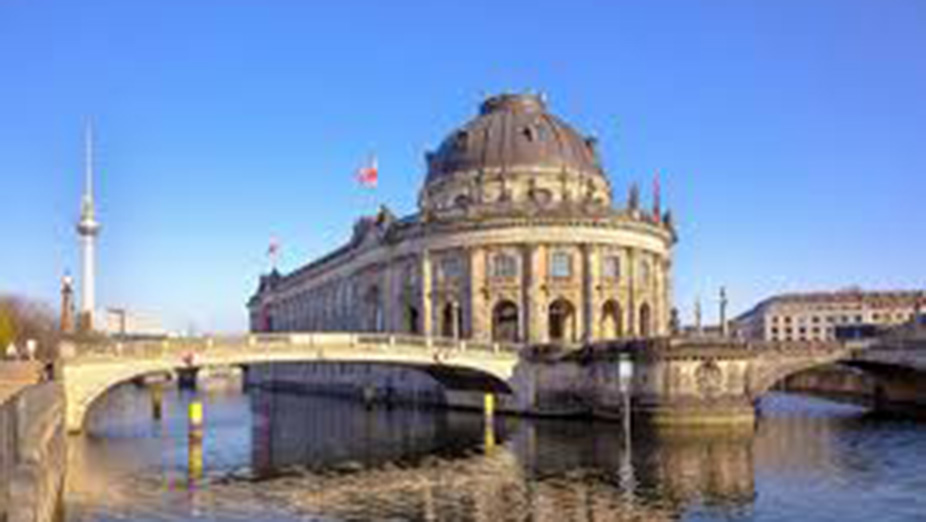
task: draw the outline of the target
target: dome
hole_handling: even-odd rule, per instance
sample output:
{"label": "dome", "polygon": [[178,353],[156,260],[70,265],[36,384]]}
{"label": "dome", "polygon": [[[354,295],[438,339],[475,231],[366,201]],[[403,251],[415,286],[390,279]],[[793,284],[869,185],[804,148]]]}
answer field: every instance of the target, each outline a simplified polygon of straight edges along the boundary
{"label": "dome", "polygon": [[428,181],[459,172],[476,170],[487,171],[503,171],[520,167],[546,167],[602,175],[596,151],[594,138],[582,136],[567,124],[548,112],[544,101],[540,96],[531,94],[501,94],[489,98],[481,104],[479,116],[451,134],[428,159]]}
{"label": "dome", "polygon": [[[583,136],[566,123],[548,112],[543,97],[533,94],[500,94],[488,98],[481,105],[478,116],[450,134],[435,151],[427,155],[428,171],[423,192],[431,199],[445,200],[444,207],[450,204],[447,199],[459,200],[459,183],[453,182],[478,177],[479,183],[503,179],[502,183],[514,184],[526,178],[532,187],[555,185],[553,189],[565,199],[571,196],[558,188],[573,184],[575,197],[590,187],[609,198],[611,189],[598,160],[595,138]],[[511,198],[509,189],[503,188],[498,198]],[[472,194],[467,194],[464,199],[467,203],[472,202]],[[481,190],[468,190],[484,194]],[[488,202],[480,196],[480,202]],[[521,194],[526,196],[527,188]]]}

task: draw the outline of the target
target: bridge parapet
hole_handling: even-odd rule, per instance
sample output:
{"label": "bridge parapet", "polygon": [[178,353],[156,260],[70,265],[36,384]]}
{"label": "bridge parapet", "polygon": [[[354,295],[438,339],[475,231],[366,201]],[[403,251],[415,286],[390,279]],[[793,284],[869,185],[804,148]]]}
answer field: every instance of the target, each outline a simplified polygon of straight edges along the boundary
{"label": "bridge parapet", "polygon": [[449,351],[456,352],[475,351],[517,354],[523,345],[508,343],[490,343],[447,338],[381,333],[358,333],[296,332],[291,333],[257,334],[238,336],[215,336],[192,338],[171,338],[155,340],[135,340],[123,341],[116,339],[73,344],[62,352],[66,361],[75,362],[90,360],[121,358],[135,358],[150,359],[171,356],[196,355],[214,351],[283,350],[291,349],[300,350],[318,347],[387,347],[418,348],[428,351]]}

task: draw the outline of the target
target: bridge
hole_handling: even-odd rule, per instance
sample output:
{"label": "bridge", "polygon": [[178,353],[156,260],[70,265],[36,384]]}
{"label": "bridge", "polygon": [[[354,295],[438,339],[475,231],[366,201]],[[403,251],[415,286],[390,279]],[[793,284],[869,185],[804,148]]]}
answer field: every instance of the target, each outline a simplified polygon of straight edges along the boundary
{"label": "bridge", "polygon": [[[94,403],[114,386],[147,375],[218,366],[270,369],[317,363],[364,363],[412,368],[428,375],[448,390],[498,394],[500,410],[536,414],[589,414],[607,416],[620,413],[627,405],[657,422],[753,421],[756,401],[775,384],[788,376],[816,367],[836,363],[848,364],[870,373],[880,381],[884,402],[926,407],[923,375],[926,370],[926,339],[911,343],[908,337],[892,341],[757,343],[718,338],[663,338],[611,341],[571,347],[551,346],[527,346],[376,333],[281,333],[242,336],[124,342],[112,340],[93,344],[76,344],[66,350],[61,370],[67,399],[67,425],[69,432],[82,432],[87,414]],[[479,406],[479,401],[448,405]],[[357,376],[357,387],[366,384]],[[271,380],[274,372],[263,372]]]}
{"label": "bridge", "polygon": [[498,343],[481,343],[384,334],[312,333],[293,333],[289,334],[266,334],[237,337],[220,337],[122,342],[114,341],[84,345],[73,345],[65,354],[62,370],[67,398],[67,428],[73,433],[82,431],[87,412],[94,402],[116,385],[150,374],[172,373],[178,370],[220,366],[249,366],[285,363],[328,362],[357,363],[376,363],[405,366],[420,369],[451,388],[462,379],[453,379],[456,374],[477,374],[483,377],[482,385],[486,391],[510,391],[507,386],[518,359],[518,346]]}

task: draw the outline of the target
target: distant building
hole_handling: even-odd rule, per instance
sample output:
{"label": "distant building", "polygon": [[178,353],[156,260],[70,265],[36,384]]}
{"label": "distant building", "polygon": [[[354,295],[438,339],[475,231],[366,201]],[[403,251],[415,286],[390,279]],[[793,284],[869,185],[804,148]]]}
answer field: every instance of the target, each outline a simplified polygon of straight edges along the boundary
{"label": "distant building", "polygon": [[102,333],[114,336],[125,337],[164,337],[169,334],[157,316],[119,308],[107,308],[104,312],[97,311],[97,316],[105,319],[97,325],[97,329]]}
{"label": "distant building", "polygon": [[474,119],[450,133],[437,150],[426,155],[427,175],[419,195],[419,212],[400,219],[384,208],[375,216],[360,218],[348,244],[288,274],[273,273],[261,277],[258,290],[248,303],[251,331],[361,331],[398,332],[489,341],[573,342],[585,339],[664,335],[670,330],[671,254],[676,238],[670,214],[661,212],[656,195],[652,210],[641,209],[638,188],[631,187],[625,208],[614,208],[611,183],[601,165],[595,138],[582,135],[547,110],[543,97],[525,94],[504,94],[487,98]]}
{"label": "distant building", "polygon": [[843,336],[847,332],[859,332],[906,323],[915,319],[923,302],[923,293],[919,291],[865,291],[854,289],[844,291],[784,294],[766,299],[733,321],[733,328],[737,336],[749,339],[777,341],[800,340],[833,340]]}

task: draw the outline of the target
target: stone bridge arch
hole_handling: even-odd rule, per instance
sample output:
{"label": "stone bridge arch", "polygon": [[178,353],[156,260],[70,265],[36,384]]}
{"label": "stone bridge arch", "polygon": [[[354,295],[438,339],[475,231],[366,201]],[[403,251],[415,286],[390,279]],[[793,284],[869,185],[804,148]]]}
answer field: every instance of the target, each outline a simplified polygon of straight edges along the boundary
{"label": "stone bridge arch", "polygon": [[851,360],[852,350],[845,348],[840,345],[834,345],[821,348],[810,347],[806,348],[790,349],[767,348],[758,353],[753,362],[753,366],[749,381],[748,391],[753,399],[757,399],[764,395],[778,383],[793,375],[816,368]]}
{"label": "stone bridge arch", "polygon": [[83,430],[87,414],[95,403],[114,387],[142,376],[175,371],[179,369],[218,366],[246,366],[265,364],[303,362],[373,363],[409,367],[426,373],[443,385],[469,390],[480,389],[495,393],[511,393],[509,383],[518,360],[517,350],[512,347],[505,349],[497,345],[409,337],[405,338],[384,335],[360,336],[349,334],[307,334],[281,336],[263,341],[227,343],[211,342],[191,347],[173,348],[164,343],[154,349],[148,345],[125,353],[94,354],[69,358],[62,367],[67,407],[67,427],[69,432],[78,433]]}

